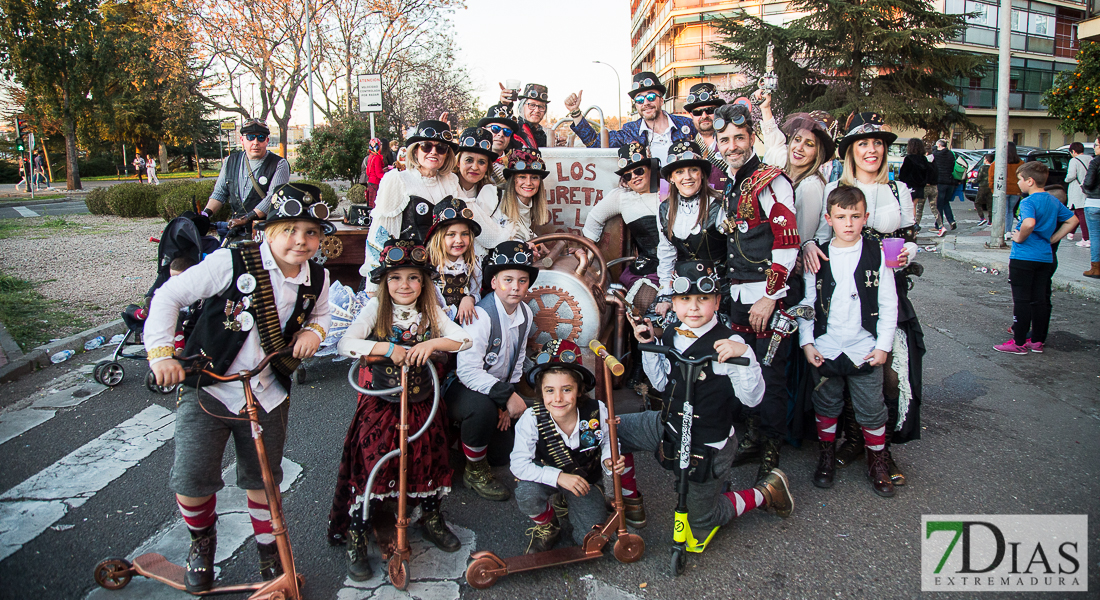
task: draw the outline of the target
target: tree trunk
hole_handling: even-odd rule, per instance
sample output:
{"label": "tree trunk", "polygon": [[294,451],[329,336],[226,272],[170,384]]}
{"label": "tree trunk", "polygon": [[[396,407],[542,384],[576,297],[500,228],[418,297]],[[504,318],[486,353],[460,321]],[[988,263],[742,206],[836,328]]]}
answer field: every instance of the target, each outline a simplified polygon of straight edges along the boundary
{"label": "tree trunk", "polygon": [[196,169],[198,174],[198,178],[201,179],[203,178],[201,164],[201,159],[199,155],[199,149],[198,151],[197,141],[193,140],[193,148],[194,152]]}
{"label": "tree trunk", "polygon": [[289,133],[289,116],[284,120],[276,116],[275,119],[280,131],[279,154],[282,158],[287,158],[287,141]]}
{"label": "tree trunk", "polygon": [[82,190],[79,172],[74,115],[72,114],[68,89],[66,88],[63,94],[63,134],[65,138],[66,154],[66,162],[67,190]]}
{"label": "tree trunk", "polygon": [[159,148],[158,167],[163,173],[167,173],[169,171],[168,162],[168,156],[166,147],[163,143],[159,143]]}

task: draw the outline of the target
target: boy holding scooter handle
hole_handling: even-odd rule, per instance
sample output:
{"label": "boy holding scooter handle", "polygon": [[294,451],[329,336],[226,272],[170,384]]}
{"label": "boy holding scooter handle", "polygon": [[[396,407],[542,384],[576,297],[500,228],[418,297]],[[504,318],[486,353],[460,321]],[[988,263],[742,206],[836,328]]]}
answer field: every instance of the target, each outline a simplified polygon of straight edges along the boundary
{"label": "boy holding scooter handle", "polygon": [[[667,469],[678,471],[687,390],[693,384],[691,443],[691,465],[688,472],[689,486],[685,499],[691,531],[704,533],[703,537],[688,535],[688,552],[702,552],[719,527],[755,508],[771,509],[784,518],[790,515],[794,506],[785,473],[775,468],[753,488],[729,492],[726,477],[729,473],[736,445],[733,423],[736,402],[753,407],[763,399],[764,380],[754,353],[741,337],[719,322],[716,315],[719,306],[718,281],[712,262],[706,261],[682,261],[676,265],[672,303],[682,327],[666,329],[657,343],[650,319],[635,326],[635,337],[640,342],[671,346],[685,356],[693,358],[717,353],[718,360],[705,365],[696,382],[681,381],[683,376],[665,356],[649,352],[642,354],[644,370],[654,388],[663,394],[664,410],[621,415],[617,434],[628,467],[632,464],[631,451],[653,451],[659,463]],[[748,366],[721,364],[726,360],[742,356],[748,359]]]}

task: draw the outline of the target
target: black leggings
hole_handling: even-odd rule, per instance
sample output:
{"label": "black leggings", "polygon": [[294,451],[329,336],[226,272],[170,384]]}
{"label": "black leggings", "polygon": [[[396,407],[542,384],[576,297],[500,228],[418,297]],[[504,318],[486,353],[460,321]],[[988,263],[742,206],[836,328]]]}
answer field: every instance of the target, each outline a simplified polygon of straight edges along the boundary
{"label": "black leggings", "polygon": [[456,379],[447,391],[445,398],[449,418],[459,425],[461,442],[473,448],[488,446],[487,457],[491,466],[500,466],[508,463],[508,457],[513,447],[514,437],[513,426],[505,431],[498,430],[499,408],[488,396],[469,389]]}
{"label": "black leggings", "polygon": [[1023,345],[1030,336],[1032,342],[1046,342],[1051,312],[1050,291],[1055,265],[1050,263],[1013,259],[1009,261],[1009,277],[1013,300],[1013,334],[1016,344]]}

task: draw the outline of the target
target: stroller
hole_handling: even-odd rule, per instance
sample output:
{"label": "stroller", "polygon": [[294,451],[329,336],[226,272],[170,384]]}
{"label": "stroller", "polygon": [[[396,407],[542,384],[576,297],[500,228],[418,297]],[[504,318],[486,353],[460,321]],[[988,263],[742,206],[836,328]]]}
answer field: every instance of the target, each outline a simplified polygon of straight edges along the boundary
{"label": "stroller", "polygon": [[[169,279],[171,262],[180,257],[188,257],[196,264],[219,247],[218,240],[212,236],[200,234],[192,219],[194,214],[189,211],[170,221],[163,231],[158,247],[158,259],[157,278],[145,296],[147,307],[157,289]],[[147,308],[131,303],[121,314],[127,328],[125,335],[117,345],[111,357],[97,363],[92,375],[97,382],[112,387],[119,385],[124,378],[125,372],[119,358],[147,361],[143,339],[143,331],[147,314]],[[181,331],[187,331],[198,306],[193,305],[180,311],[180,318],[177,324],[177,346],[182,343]],[[177,386],[157,386],[152,372],[148,370],[145,381],[146,387],[152,391],[167,394],[174,392]]]}

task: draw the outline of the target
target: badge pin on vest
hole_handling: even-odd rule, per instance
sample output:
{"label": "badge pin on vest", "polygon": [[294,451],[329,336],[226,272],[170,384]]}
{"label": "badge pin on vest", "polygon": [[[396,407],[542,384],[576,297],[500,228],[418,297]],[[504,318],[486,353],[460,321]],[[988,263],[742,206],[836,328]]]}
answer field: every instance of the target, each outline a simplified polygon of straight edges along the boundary
{"label": "badge pin on vest", "polygon": [[256,289],[257,281],[253,275],[246,273],[239,276],[236,282],[236,286],[239,291],[244,294],[251,294]]}

